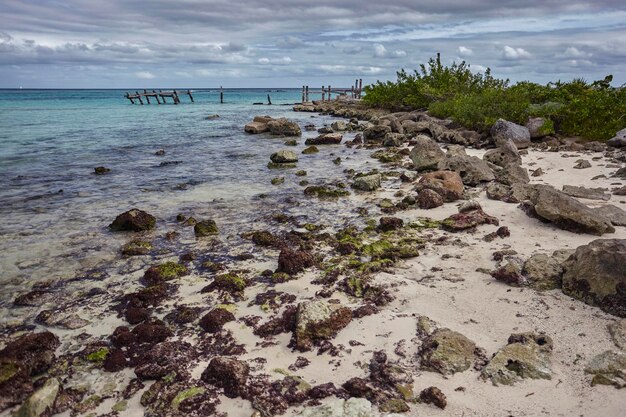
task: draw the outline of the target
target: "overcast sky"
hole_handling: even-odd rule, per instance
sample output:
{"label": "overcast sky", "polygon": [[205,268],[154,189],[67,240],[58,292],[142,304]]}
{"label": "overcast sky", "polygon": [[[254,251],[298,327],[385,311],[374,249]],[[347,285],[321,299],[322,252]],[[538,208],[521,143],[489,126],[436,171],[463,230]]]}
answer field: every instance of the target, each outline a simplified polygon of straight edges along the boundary
{"label": "overcast sky", "polygon": [[394,79],[399,68],[413,69],[440,51],[445,62],[465,60],[478,72],[489,66],[496,76],[518,80],[546,81],[582,77],[592,81],[614,73],[616,84],[626,83],[626,1],[608,0],[585,1],[573,0],[480,0],[466,1],[442,0],[346,0],[340,1],[262,0],[1,0],[0,5],[0,87],[49,88],[204,87],[296,87],[304,84],[348,86],[360,77],[367,83],[380,79]]}

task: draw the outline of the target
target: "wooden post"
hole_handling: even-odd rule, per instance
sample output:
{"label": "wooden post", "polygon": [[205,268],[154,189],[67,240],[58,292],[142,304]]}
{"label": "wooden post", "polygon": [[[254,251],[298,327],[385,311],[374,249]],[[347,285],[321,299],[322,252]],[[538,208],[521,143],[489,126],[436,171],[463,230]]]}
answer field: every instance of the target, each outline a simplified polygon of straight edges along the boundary
{"label": "wooden post", "polygon": [[220,103],[223,104],[224,102],[224,95],[223,88],[224,87],[220,86]]}
{"label": "wooden post", "polygon": [[359,94],[358,93],[358,98],[361,98],[362,86],[363,79],[359,79],[359,86],[358,90]]}
{"label": "wooden post", "polygon": [[351,86],[351,98],[355,98],[355,90],[354,86]]}
{"label": "wooden post", "polygon": [[136,93],[136,94],[139,101],[142,106],[144,104],[141,97],[138,92],[137,90]]}
{"label": "wooden post", "polygon": [[306,89],[306,102],[309,102],[309,87],[307,84]]}
{"label": "wooden post", "polygon": [[188,90],[187,93],[192,103],[194,103],[194,99],[193,98],[190,90]]}
{"label": "wooden post", "polygon": [[321,101],[324,102],[325,100],[325,89],[323,85],[321,89],[322,91],[322,96]]}
{"label": "wooden post", "polygon": [[305,103],[305,86],[302,86],[302,103]]}
{"label": "wooden post", "polygon": [[329,94],[328,97],[328,101],[331,101],[331,97],[332,89],[330,84],[328,87]]}
{"label": "wooden post", "polygon": [[158,104],[162,104],[161,103],[159,99],[159,97],[155,90],[152,90],[153,93],[156,99]]}
{"label": "wooden post", "polygon": [[133,104],[135,104],[133,100],[128,92],[127,91],[125,97]]}
{"label": "wooden post", "polygon": [[150,101],[148,94],[147,96],[147,91],[148,90],[144,89],[144,95],[146,99],[147,103],[147,104],[151,104]]}
{"label": "wooden post", "polygon": [[271,98],[269,94],[267,95],[268,105],[272,105]]}

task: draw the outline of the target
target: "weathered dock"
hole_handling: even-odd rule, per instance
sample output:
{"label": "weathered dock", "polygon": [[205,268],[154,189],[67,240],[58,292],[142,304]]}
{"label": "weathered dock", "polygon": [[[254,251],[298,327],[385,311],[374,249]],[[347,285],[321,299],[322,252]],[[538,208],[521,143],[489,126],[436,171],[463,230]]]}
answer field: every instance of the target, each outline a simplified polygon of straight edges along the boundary
{"label": "weathered dock", "polygon": [[166,91],[159,90],[158,92],[154,90],[150,92],[144,89],[142,93],[136,90],[134,94],[126,93],[125,98],[127,98],[132,104],[136,104],[136,100],[143,106],[145,98],[146,104],[151,104],[150,98],[154,98],[158,104],[167,104],[167,98],[171,98],[174,104],[179,104],[181,103],[179,95],[188,95],[192,104],[194,101],[191,90],[181,91],[180,92],[176,90]]}
{"label": "weathered dock", "polygon": [[349,96],[354,99],[358,99],[362,98],[362,79],[356,79],[354,85],[349,88],[334,88],[330,85],[326,86],[322,86],[320,90],[314,90],[310,89],[308,85],[302,86],[302,103],[310,102],[310,94],[321,94],[321,101],[332,101],[332,93],[341,96]]}

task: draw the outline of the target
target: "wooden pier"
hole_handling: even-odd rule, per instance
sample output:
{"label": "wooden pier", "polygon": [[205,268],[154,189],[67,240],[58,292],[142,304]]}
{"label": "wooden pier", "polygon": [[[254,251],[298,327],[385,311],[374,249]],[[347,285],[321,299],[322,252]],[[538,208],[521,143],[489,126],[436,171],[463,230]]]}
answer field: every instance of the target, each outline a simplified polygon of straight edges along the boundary
{"label": "wooden pier", "polygon": [[134,95],[127,92],[125,96],[132,104],[136,104],[136,100],[143,106],[145,98],[146,104],[151,104],[150,98],[154,98],[158,104],[167,104],[167,98],[171,98],[174,104],[179,104],[181,103],[179,95],[188,95],[192,104],[194,101],[191,90],[184,91],[180,91],[180,92],[176,90],[166,91],[159,90],[158,92],[154,90],[150,92],[144,89],[142,94],[136,90]]}
{"label": "wooden pier", "polygon": [[310,94],[321,94],[321,101],[332,101],[332,94],[336,94],[340,96],[349,96],[354,99],[362,99],[362,79],[356,79],[354,85],[349,88],[332,88],[331,85],[326,86],[322,86],[320,90],[310,90],[308,85],[302,86],[302,103],[310,102]]}

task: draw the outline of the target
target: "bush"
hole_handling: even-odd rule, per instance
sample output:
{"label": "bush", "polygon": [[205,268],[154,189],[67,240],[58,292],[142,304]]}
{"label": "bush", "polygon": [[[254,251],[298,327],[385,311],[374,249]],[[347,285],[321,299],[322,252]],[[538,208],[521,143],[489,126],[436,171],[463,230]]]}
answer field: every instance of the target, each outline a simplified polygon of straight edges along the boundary
{"label": "bush", "polygon": [[560,81],[543,85],[530,82],[520,82],[510,86],[508,80],[500,80],[493,77],[489,68],[483,73],[472,73],[469,65],[464,62],[443,66],[438,56],[409,75],[404,69],[398,72],[396,82],[381,82],[365,87],[364,102],[370,105],[394,110],[405,109],[428,110],[434,116],[452,119],[469,128],[479,130],[488,130],[499,117],[520,124],[525,124],[529,117],[544,117],[560,133],[579,136],[596,140],[606,140],[626,126],[626,87],[611,87],[612,75],[602,80],[589,83],[582,79],[576,79],[565,83]]}

